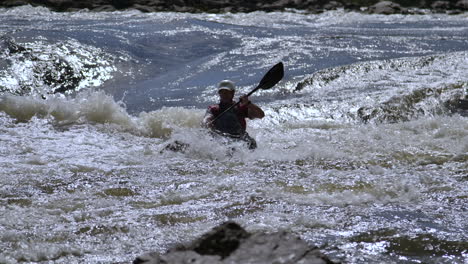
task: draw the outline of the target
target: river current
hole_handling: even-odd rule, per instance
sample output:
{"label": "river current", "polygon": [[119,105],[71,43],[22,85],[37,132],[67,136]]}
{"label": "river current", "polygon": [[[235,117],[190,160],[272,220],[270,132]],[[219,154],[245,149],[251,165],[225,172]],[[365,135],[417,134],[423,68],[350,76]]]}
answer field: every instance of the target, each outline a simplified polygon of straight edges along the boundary
{"label": "river current", "polygon": [[[467,110],[456,109],[458,99],[468,95],[468,15],[368,15],[340,10],[308,15],[297,11],[268,13],[228,14],[141,13],[137,11],[103,13],[86,12],[60,13],[26,6],[0,11],[0,263],[97,263],[130,262],[138,255],[150,251],[162,252],[175,243],[191,240],[225,220],[236,220],[249,231],[289,230],[318,247],[333,259],[345,263],[467,263],[468,123]],[[249,92],[272,66],[280,61],[285,65],[285,77],[276,87],[256,92],[251,98],[267,113],[263,120],[248,120],[248,133],[257,139],[258,148],[252,152],[238,143],[224,143],[212,138],[199,126],[206,108],[217,101],[216,84],[223,79],[231,79],[237,84],[237,95]],[[176,140],[190,144],[184,153],[163,150],[165,146]]]}

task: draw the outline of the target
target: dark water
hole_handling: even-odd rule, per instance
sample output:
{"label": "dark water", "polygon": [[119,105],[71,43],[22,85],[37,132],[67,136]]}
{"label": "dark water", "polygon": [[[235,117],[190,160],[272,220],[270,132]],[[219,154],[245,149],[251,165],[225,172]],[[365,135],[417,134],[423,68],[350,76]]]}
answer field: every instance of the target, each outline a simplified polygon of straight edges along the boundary
{"label": "dark water", "polygon": [[[140,253],[154,250],[163,251],[171,244],[194,238],[219,223],[229,219],[238,221],[250,231],[289,229],[343,263],[467,263],[466,197],[468,174],[468,125],[465,111],[455,109],[456,101],[465,95],[468,83],[468,16],[464,15],[377,16],[337,11],[316,15],[294,13],[198,14],[120,12],[116,13],[53,13],[41,8],[24,7],[0,11],[0,164],[0,263],[34,262],[55,263],[105,263],[131,260]],[[282,82],[271,90],[258,92],[251,98],[268,114],[263,120],[249,120],[249,133],[256,138],[259,148],[252,152],[235,143],[226,146],[208,136],[199,124],[207,105],[216,101],[216,84],[225,78],[236,82],[239,94],[250,92],[268,69],[280,61],[285,64],[286,73]],[[186,153],[160,152],[167,143],[175,140],[187,142],[190,146]],[[227,154],[233,146],[239,151]]]}

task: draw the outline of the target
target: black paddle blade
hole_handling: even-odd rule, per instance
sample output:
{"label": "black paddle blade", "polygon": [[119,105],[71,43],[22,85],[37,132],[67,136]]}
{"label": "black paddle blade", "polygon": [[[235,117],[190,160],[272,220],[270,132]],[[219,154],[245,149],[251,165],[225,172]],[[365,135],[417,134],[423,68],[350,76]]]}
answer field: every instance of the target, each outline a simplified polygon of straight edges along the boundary
{"label": "black paddle blade", "polygon": [[283,64],[284,63],[280,62],[279,63],[273,66],[265,75],[260,82],[258,86],[258,88],[265,89],[263,90],[269,89],[275,85],[283,78],[284,74],[284,69]]}

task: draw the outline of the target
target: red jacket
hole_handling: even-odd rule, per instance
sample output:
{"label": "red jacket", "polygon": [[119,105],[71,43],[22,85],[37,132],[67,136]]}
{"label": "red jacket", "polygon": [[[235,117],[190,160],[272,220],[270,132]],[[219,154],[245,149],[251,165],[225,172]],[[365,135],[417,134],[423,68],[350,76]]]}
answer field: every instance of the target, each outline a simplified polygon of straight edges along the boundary
{"label": "red jacket", "polygon": [[[244,132],[245,132],[246,128],[246,122],[245,118],[249,117],[248,116],[248,107],[247,105],[241,106],[242,105],[238,105],[233,109],[236,114],[238,120]],[[211,114],[215,118],[220,114],[222,113],[219,103],[214,105],[211,105],[208,107],[207,114]]]}

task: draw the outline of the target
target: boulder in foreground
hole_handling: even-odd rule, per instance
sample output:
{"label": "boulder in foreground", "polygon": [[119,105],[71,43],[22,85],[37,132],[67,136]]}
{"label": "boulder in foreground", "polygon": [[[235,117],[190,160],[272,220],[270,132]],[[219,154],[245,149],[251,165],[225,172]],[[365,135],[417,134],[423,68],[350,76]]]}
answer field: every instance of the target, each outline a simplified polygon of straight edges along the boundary
{"label": "boulder in foreground", "polygon": [[303,240],[298,237],[287,232],[277,232],[269,234],[263,233],[249,233],[238,224],[234,222],[227,222],[216,227],[198,239],[188,244],[175,247],[164,254],[150,253],[138,257],[132,262],[135,264],[180,264],[185,263],[208,264],[245,264],[249,263],[262,264],[269,264],[273,263],[282,264],[330,264],[335,263],[326,256],[321,253],[316,247],[312,247]]}

